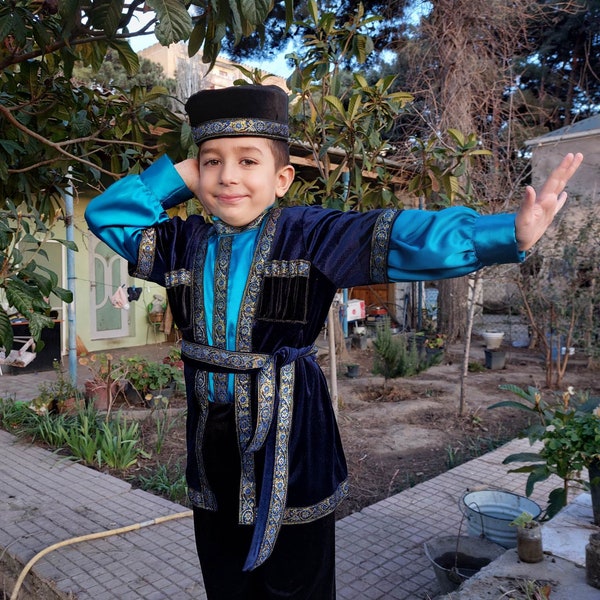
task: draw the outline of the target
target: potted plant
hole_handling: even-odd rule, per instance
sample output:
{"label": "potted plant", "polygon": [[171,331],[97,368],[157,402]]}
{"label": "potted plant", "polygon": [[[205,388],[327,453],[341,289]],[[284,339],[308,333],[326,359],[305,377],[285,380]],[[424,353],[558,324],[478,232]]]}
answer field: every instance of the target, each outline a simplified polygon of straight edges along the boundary
{"label": "potted plant", "polygon": [[[511,384],[506,384],[499,387],[517,395],[522,401],[505,401],[495,404],[489,408],[512,407],[527,411],[537,416],[539,420],[525,431],[531,443],[541,441],[543,445],[538,453],[519,453],[510,455],[504,459],[504,463],[524,462],[531,463],[510,472],[530,473],[526,485],[526,496],[530,495],[536,482],[547,480],[553,473],[563,479],[563,486],[550,491],[546,518],[550,518],[567,504],[569,487],[576,483],[591,492],[594,523],[600,526],[600,398],[591,398],[585,393],[577,393],[570,387],[562,393],[554,393],[551,399],[546,401],[538,389],[530,386],[526,390]],[[588,472],[587,478],[581,474],[586,468]]]}
{"label": "potted plant", "polygon": [[487,349],[487,347],[484,351],[485,359],[485,366],[487,369],[496,370],[504,369],[506,364],[506,353],[504,350],[496,349]]}
{"label": "potted plant", "polygon": [[523,562],[532,563],[542,562],[543,558],[542,530],[539,522],[535,520],[530,513],[524,511],[509,524],[517,527],[517,553],[519,557]]}
{"label": "potted plant", "polygon": [[425,353],[427,357],[431,358],[435,358],[439,357],[443,354],[445,347],[446,339],[446,335],[441,333],[436,332],[427,337],[424,342]]}
{"label": "potted plant", "polygon": [[148,395],[151,398],[156,395],[167,396],[172,393],[175,387],[183,384],[183,377],[181,369],[174,365],[167,362],[156,362],[140,356],[133,356],[122,360],[126,367],[128,381],[134,389],[138,396],[149,405]]}
{"label": "potted plant", "polygon": [[162,323],[166,309],[166,303],[164,297],[158,294],[155,294],[152,301],[147,306],[148,319],[150,323]]}
{"label": "potted plant", "polygon": [[347,369],[347,371],[346,375],[351,378],[355,378],[359,376],[359,366],[360,365],[352,363],[354,364],[348,364],[346,365]]}
{"label": "potted plant", "polygon": [[107,418],[117,394],[125,389],[126,377],[126,372],[125,365],[120,361],[115,361],[110,353],[99,353],[97,354],[84,355],[79,358],[79,363],[89,369],[90,377],[84,382],[86,398],[93,401],[94,405],[97,410],[107,410]]}
{"label": "potted plant", "polygon": [[184,364],[181,355],[181,349],[177,347],[172,347],[169,351],[166,357],[163,358],[162,362],[170,365],[179,369],[183,369]]}
{"label": "potted plant", "polygon": [[62,366],[59,361],[54,360],[53,366],[56,376],[55,380],[47,383],[45,382],[40,385],[38,389],[38,395],[33,398],[29,404],[30,408],[38,414],[55,413],[74,413],[79,409],[82,402],[82,398],[76,386],[66,378]]}

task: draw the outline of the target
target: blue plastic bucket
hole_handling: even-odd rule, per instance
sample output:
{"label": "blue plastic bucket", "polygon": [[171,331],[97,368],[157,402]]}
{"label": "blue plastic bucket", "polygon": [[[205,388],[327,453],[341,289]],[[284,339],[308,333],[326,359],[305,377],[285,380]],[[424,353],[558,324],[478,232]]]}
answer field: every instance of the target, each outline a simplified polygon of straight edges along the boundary
{"label": "blue plastic bucket", "polygon": [[535,520],[541,515],[541,508],[537,503],[525,497],[507,491],[497,490],[483,490],[479,491],[466,492],[463,496],[461,509],[467,520],[467,530],[470,535],[483,537],[506,548],[516,548],[517,527],[510,525],[513,520],[524,512],[530,513]]}

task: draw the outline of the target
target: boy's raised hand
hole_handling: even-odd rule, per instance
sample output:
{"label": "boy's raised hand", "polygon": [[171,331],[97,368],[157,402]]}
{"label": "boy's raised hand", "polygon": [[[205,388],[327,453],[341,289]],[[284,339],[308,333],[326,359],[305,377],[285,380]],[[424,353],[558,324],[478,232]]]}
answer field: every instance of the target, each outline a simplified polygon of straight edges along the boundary
{"label": "boy's raised hand", "polygon": [[566,202],[567,194],[564,189],[569,180],[578,169],[584,157],[581,153],[574,154],[570,153],[565,156],[561,162],[550,174],[537,195],[533,187],[527,186],[525,193],[525,198],[517,214],[515,223],[516,235],[519,250],[524,251],[530,249],[542,236],[558,212]]}
{"label": "boy's raised hand", "polygon": [[198,187],[200,179],[198,160],[194,158],[187,159],[175,164],[175,168],[188,188],[198,197]]}

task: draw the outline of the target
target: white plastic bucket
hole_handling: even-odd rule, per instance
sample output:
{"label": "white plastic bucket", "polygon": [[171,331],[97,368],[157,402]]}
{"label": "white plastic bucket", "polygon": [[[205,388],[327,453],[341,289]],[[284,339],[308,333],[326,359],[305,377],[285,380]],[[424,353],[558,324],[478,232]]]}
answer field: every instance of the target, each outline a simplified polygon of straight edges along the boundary
{"label": "white plastic bucket", "polygon": [[517,527],[509,524],[522,513],[527,511],[536,520],[541,513],[541,508],[537,503],[525,497],[507,491],[497,490],[483,490],[479,491],[466,492],[463,496],[461,509],[467,520],[467,530],[470,535],[483,537],[506,548],[516,548]]}

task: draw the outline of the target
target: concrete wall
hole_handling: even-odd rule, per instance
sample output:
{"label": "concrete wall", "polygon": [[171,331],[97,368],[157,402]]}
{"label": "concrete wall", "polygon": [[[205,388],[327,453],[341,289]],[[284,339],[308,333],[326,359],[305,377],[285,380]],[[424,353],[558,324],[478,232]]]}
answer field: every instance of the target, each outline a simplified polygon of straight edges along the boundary
{"label": "concrete wall", "polygon": [[584,161],[576,174],[569,183],[567,190],[569,194],[569,204],[585,203],[589,201],[596,205],[600,202],[600,130],[596,133],[585,137],[557,139],[554,143],[546,143],[532,147],[532,182],[534,187],[538,188],[550,172],[560,161],[567,152],[582,152],[584,156]]}

